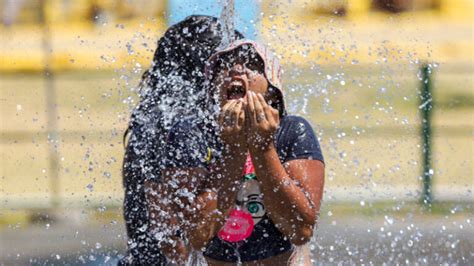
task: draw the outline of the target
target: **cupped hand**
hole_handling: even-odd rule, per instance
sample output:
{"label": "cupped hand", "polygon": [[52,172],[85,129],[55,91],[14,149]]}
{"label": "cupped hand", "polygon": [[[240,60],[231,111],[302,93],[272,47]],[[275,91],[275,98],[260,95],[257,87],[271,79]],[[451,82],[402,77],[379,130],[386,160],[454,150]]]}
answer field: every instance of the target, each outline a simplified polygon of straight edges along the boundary
{"label": "cupped hand", "polygon": [[229,100],[223,107],[219,116],[218,120],[220,128],[221,139],[225,145],[232,149],[241,150],[247,150],[245,130],[244,131],[245,123],[245,113],[244,109],[246,104],[243,99],[239,99],[235,100]]}
{"label": "cupped hand", "polygon": [[264,98],[261,94],[257,94],[249,90],[246,97],[247,103],[245,110],[246,114],[246,120],[247,144],[250,149],[255,149],[266,150],[273,145],[273,141],[280,122],[279,113],[278,111],[267,104]]}

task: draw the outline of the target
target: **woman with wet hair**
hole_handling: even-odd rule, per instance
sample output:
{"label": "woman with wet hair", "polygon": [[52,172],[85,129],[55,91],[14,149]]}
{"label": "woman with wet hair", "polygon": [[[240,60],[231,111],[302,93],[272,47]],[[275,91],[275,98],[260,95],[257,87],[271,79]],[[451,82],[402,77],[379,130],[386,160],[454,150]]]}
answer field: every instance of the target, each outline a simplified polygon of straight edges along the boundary
{"label": "woman with wet hair", "polygon": [[[318,140],[310,124],[304,118],[286,114],[278,61],[268,49],[257,43],[247,40],[239,40],[210,57],[206,70],[210,95],[208,115],[191,117],[179,121],[171,129],[168,137],[162,181],[159,185],[152,184],[146,195],[157,209],[150,209],[152,213],[176,213],[180,217],[172,223],[156,214],[157,224],[161,224],[161,228],[174,228],[174,232],[189,242],[189,246],[196,251],[201,251],[209,265],[221,265],[238,262],[261,265],[301,265],[309,262],[309,253],[301,252],[312,236],[320,209],[324,183],[324,161]],[[154,195],[168,194],[167,201],[163,202]]]}
{"label": "woman with wet hair", "polygon": [[[150,232],[151,225],[147,202],[145,196],[144,181],[160,182],[162,152],[166,144],[166,137],[171,125],[175,123],[190,113],[203,113],[207,93],[204,88],[204,66],[206,61],[216,50],[222,39],[221,27],[216,17],[194,15],[187,18],[175,25],[171,26],[159,40],[151,67],[143,75],[139,86],[140,102],[133,112],[126,134],[126,149],[123,166],[123,182],[125,191],[124,204],[124,215],[128,239],[128,253],[119,263],[125,265],[165,265],[167,260],[163,254],[159,239]],[[178,245],[175,249],[180,253],[185,253],[185,249]],[[243,38],[239,32],[235,32],[236,38]]]}

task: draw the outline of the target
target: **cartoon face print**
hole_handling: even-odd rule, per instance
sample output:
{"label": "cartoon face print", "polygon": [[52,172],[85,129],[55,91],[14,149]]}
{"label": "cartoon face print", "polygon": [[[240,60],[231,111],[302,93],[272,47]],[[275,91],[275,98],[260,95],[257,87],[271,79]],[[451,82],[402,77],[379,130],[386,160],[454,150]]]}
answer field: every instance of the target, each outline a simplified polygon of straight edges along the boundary
{"label": "cartoon face print", "polygon": [[253,179],[245,181],[237,196],[237,205],[251,214],[255,225],[262,219],[266,212],[265,207],[263,203],[263,197],[257,180]]}
{"label": "cartoon face print", "polygon": [[233,243],[241,241],[249,237],[252,232],[254,227],[254,223],[251,214],[244,210],[242,210],[235,208],[229,215],[222,229],[218,233],[219,238],[225,241]]}

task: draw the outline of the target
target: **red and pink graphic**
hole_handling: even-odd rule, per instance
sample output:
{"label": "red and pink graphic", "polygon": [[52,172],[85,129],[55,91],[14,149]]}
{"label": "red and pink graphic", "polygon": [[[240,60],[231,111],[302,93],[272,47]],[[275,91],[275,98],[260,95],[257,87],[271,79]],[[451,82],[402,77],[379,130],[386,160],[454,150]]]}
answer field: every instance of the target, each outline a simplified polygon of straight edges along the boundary
{"label": "red and pink graphic", "polygon": [[225,224],[218,234],[219,238],[225,241],[230,242],[238,242],[243,240],[247,238],[251,235],[254,225],[253,219],[251,214],[247,212],[237,209],[232,210],[232,211],[227,219]]}
{"label": "red and pink graphic", "polygon": [[246,161],[244,165],[243,172],[243,176],[245,176],[249,174],[254,174],[255,172],[254,166],[252,161],[250,153],[247,153],[247,157]]}
{"label": "red and pink graphic", "polygon": [[[251,213],[246,206],[246,204],[240,204],[233,209],[229,215],[223,227],[218,234],[219,238],[225,241],[230,242],[238,242],[244,240],[250,236],[253,230],[255,223],[254,218]],[[248,194],[253,191],[253,195],[254,193],[260,194],[258,186],[252,190],[252,189],[245,187],[250,185],[251,181],[255,182],[255,171],[253,163],[250,155],[248,152],[246,161],[244,165],[243,170],[244,183],[237,197],[238,201],[244,202],[248,201]]]}

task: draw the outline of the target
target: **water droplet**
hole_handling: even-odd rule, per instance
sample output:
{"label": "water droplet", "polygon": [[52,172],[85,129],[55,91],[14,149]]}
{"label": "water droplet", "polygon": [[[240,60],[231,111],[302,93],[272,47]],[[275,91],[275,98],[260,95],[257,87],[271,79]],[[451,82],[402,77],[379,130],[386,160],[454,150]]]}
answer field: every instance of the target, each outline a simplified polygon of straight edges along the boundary
{"label": "water droplet", "polygon": [[386,222],[391,225],[394,223],[394,219],[393,218],[386,215],[384,217]]}
{"label": "water droplet", "polygon": [[111,177],[111,173],[107,171],[106,171],[103,173],[104,177],[109,178]]}
{"label": "water droplet", "polygon": [[132,44],[128,42],[127,44],[126,42],[126,45],[127,51],[129,55],[133,55],[134,53],[134,51],[132,47]]}
{"label": "water droplet", "polygon": [[139,231],[144,232],[147,230],[148,226],[149,225],[145,224],[143,226],[139,228]]}

